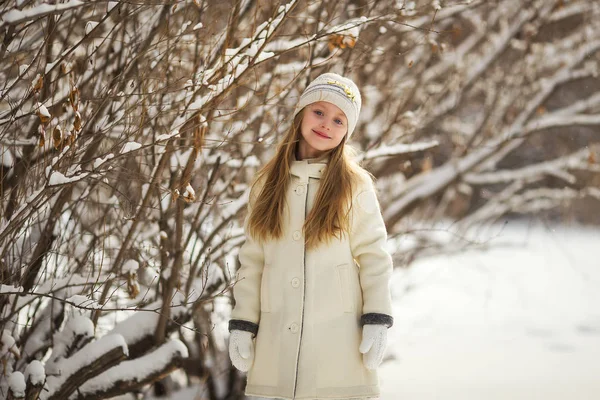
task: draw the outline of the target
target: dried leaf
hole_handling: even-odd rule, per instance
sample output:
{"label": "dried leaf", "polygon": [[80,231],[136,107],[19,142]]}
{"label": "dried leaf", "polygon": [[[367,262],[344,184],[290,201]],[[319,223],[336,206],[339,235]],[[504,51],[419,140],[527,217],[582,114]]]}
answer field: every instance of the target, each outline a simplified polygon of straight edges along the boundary
{"label": "dried leaf", "polygon": [[196,125],[194,131],[194,147],[198,152],[204,144],[204,138],[206,131],[207,127],[205,123],[203,123],[200,116],[196,116]]}
{"label": "dried leaf", "polygon": [[35,79],[33,85],[33,90],[36,92],[42,89],[43,85],[43,76],[39,74],[38,74]]}
{"label": "dried leaf", "polygon": [[62,130],[59,124],[53,129],[53,131],[52,135],[54,148],[58,150],[60,148],[62,141]]}
{"label": "dried leaf", "polygon": [[77,112],[78,110],[79,96],[79,92],[77,87],[74,87],[71,91],[69,95],[69,101],[73,110]]}
{"label": "dried leaf", "polygon": [[356,43],[356,38],[352,36],[348,36],[337,34],[333,34],[329,36],[328,45],[330,52],[336,48],[343,49],[348,47],[353,48]]}
{"label": "dried leaf", "polygon": [[597,163],[597,159],[596,155],[594,151],[590,149],[587,160],[589,164],[593,164]]}
{"label": "dried leaf", "polygon": [[129,273],[127,277],[127,291],[130,299],[134,299],[138,296],[140,292],[139,285],[137,281],[137,274],[135,273]]}
{"label": "dried leaf", "polygon": [[79,112],[76,112],[75,115],[74,124],[73,122],[74,130],[77,132],[81,131],[82,125],[81,116]]}
{"label": "dried leaf", "polygon": [[[37,116],[39,117],[42,124],[46,124],[50,121],[52,117],[51,116],[43,106],[42,105],[36,112]],[[43,108],[44,112],[41,111]]]}
{"label": "dried leaf", "polygon": [[188,183],[182,197],[185,202],[190,203],[194,202],[196,198],[195,196],[195,192],[189,183]]}
{"label": "dried leaf", "polygon": [[76,137],[75,132],[71,131],[66,137],[65,135],[63,142],[64,140],[65,145],[67,145],[71,147],[73,146]]}
{"label": "dried leaf", "polygon": [[432,157],[428,156],[427,156],[422,160],[421,167],[423,172],[427,172],[432,170],[433,168],[433,162]]}
{"label": "dried leaf", "polygon": [[454,24],[451,30],[451,34],[452,34],[454,40],[457,40],[461,38],[463,31],[460,25],[456,24]]}
{"label": "dried leaf", "polygon": [[536,114],[538,115],[542,115],[546,113],[546,111],[547,111],[545,107],[541,106],[539,106],[536,110]]}

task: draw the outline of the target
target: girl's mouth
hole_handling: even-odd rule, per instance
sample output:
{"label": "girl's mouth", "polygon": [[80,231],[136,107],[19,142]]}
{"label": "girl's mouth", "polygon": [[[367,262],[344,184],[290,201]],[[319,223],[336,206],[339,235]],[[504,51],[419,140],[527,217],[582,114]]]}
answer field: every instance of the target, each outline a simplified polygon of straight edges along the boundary
{"label": "girl's mouth", "polygon": [[320,132],[313,129],[314,134],[315,133],[319,136],[327,139],[331,139],[332,138],[328,136],[323,133]]}

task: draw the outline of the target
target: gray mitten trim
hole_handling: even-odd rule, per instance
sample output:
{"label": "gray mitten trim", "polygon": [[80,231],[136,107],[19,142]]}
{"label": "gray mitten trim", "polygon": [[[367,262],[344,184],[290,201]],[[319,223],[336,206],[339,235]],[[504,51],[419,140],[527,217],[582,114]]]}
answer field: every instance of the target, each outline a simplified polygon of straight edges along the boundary
{"label": "gray mitten trim", "polygon": [[231,333],[232,330],[238,330],[250,332],[255,336],[257,335],[259,326],[256,324],[248,321],[242,320],[237,320],[233,319],[235,320],[230,320],[229,323],[228,329]]}
{"label": "gray mitten trim", "polygon": [[384,325],[390,328],[393,324],[393,317],[386,314],[376,313],[368,313],[362,315],[360,321],[360,326],[369,325]]}

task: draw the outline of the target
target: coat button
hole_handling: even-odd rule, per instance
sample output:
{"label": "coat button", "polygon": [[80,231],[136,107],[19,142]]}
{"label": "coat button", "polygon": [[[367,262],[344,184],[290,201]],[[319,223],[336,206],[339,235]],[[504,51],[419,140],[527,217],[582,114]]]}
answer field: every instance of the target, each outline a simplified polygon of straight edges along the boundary
{"label": "coat button", "polygon": [[294,231],[293,234],[293,239],[296,241],[300,240],[302,236],[302,233],[299,231]]}
{"label": "coat button", "polygon": [[292,323],[289,328],[292,333],[297,333],[299,331],[299,327],[298,324],[294,323]]}
{"label": "coat button", "polygon": [[298,195],[303,195],[305,192],[305,187],[302,185],[300,185],[296,187],[295,193]]}
{"label": "coat button", "polygon": [[300,279],[298,278],[293,278],[291,281],[291,283],[292,287],[297,288],[300,286]]}

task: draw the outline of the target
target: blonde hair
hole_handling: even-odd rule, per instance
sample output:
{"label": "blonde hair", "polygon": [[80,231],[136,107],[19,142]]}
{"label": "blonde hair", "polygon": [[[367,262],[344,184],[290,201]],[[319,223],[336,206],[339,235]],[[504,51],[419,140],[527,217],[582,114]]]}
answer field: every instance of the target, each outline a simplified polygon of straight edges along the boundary
{"label": "blonde hair", "polygon": [[[342,235],[350,230],[350,212],[353,192],[360,179],[361,172],[366,172],[353,160],[354,150],[345,143],[347,134],[340,144],[326,153],[329,158],[328,163],[322,174],[313,207],[307,216],[303,226],[306,248],[312,248],[335,237],[341,239]],[[290,170],[291,161],[294,160],[296,148],[301,136],[300,130],[304,109],[297,114],[277,149],[275,156],[262,168],[258,171],[251,190],[251,199],[255,198],[252,205],[248,223],[248,232],[256,240],[282,239],[283,234],[283,220],[286,204],[286,193],[291,179]],[[257,196],[253,192],[257,190],[258,181],[264,182]]]}

